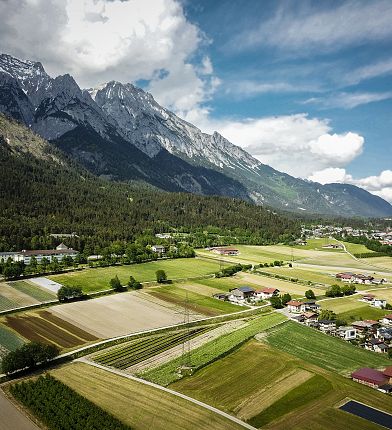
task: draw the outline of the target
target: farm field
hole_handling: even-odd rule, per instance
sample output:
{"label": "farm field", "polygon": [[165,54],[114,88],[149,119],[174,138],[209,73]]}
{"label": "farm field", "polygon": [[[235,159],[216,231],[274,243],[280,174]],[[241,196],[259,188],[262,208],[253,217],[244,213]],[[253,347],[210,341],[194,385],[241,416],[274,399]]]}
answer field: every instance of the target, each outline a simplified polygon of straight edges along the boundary
{"label": "farm field", "polygon": [[197,293],[193,291],[189,288],[185,288],[180,285],[173,284],[163,286],[150,288],[146,290],[147,293],[161,300],[190,309],[190,311],[208,316],[212,316],[234,312],[237,312],[242,309],[239,306],[213,298],[209,296]]}
{"label": "farm field", "polygon": [[13,331],[1,324],[0,325],[0,370],[1,368],[1,363],[2,359],[9,351],[13,351],[17,348],[23,345],[24,341],[21,337],[18,336],[16,332]]}
{"label": "farm field", "polygon": [[[244,342],[257,334],[287,320],[281,313],[272,312],[249,320],[248,324],[211,341],[192,351],[190,361],[194,369],[200,369],[213,361],[226,354]],[[167,385],[181,378],[178,374],[178,369],[183,363],[181,357],[141,374],[143,378],[162,385]]]}
{"label": "farm field", "polygon": [[201,276],[214,273],[219,270],[219,265],[216,261],[194,258],[185,259],[165,260],[129,265],[100,268],[87,269],[80,271],[50,276],[48,278],[63,285],[72,286],[80,286],[85,293],[103,290],[110,288],[109,283],[111,279],[117,275],[124,286],[128,281],[131,275],[140,282],[155,281],[156,277],[155,272],[160,269],[165,270],[169,279],[176,279]]}
{"label": "farm field", "polygon": [[343,375],[347,375],[356,369],[362,367],[369,367],[378,368],[392,364],[392,360],[379,354],[356,347],[342,340],[322,333],[314,329],[290,321],[285,324],[270,330],[267,337],[268,344],[280,350],[284,351],[308,362],[314,364],[327,370],[339,373]]}
{"label": "farm field", "polygon": [[278,260],[286,261],[291,260],[291,249],[289,253],[282,245],[281,250],[279,247],[265,246],[239,245],[235,245],[233,246],[239,250],[239,256],[225,256],[217,254],[211,251],[203,250],[197,250],[198,255],[207,257],[212,259],[228,261],[235,263],[252,263],[256,264],[268,262],[269,263]]}
{"label": "farm field", "polygon": [[387,288],[373,289],[369,290],[369,293],[374,294],[376,297],[386,299],[387,301],[388,302],[392,304],[392,287]]}
{"label": "farm field", "polygon": [[192,430],[196,429],[233,430],[238,430],[242,427],[217,414],[188,401],[157,389],[122,377],[88,365],[84,363],[73,363],[50,372],[53,376],[73,389],[135,430]]}
{"label": "farm field", "polygon": [[311,270],[302,269],[294,267],[274,267],[264,268],[264,267],[259,269],[260,271],[280,275],[291,278],[296,278],[300,280],[330,285],[336,283],[336,279],[330,275],[326,273],[322,273]]}
{"label": "farm field", "polygon": [[339,244],[339,242],[335,239],[325,238],[321,238],[323,239],[306,239],[307,243],[306,245],[295,245],[294,247],[295,249],[304,250],[313,250],[327,252],[345,252],[341,249],[335,249],[323,248],[324,245],[333,244]]}
{"label": "farm field", "polygon": [[98,339],[97,337],[70,323],[59,318],[47,311],[40,311],[36,312],[28,312],[14,316],[5,316],[4,324],[18,333],[26,339],[30,341],[35,341],[45,343],[52,343],[57,345],[63,349],[71,348]]}
{"label": "farm field", "polygon": [[[184,316],[178,311],[182,308],[155,298],[146,293],[138,291],[129,292],[101,297],[91,300],[69,303],[56,306],[50,309],[51,313],[73,324],[98,337],[104,338],[122,335],[130,333],[177,324],[183,322]],[[201,318],[201,315],[197,317],[192,315],[192,319]]]}
{"label": "farm field", "polygon": [[[391,312],[389,311],[375,308],[359,300],[364,293],[346,297],[322,300],[319,303],[323,309],[328,309],[333,311],[338,315],[340,319],[347,321],[349,323],[355,320],[371,319],[376,320]],[[373,295],[387,299],[389,302],[392,301],[392,288],[387,290],[370,290]]]}
{"label": "farm field", "polygon": [[381,268],[379,269],[387,269],[390,271],[392,271],[392,257],[373,257],[371,258],[367,258],[366,261],[367,263],[376,266]]}
{"label": "farm field", "polygon": [[199,327],[188,330],[182,330],[146,337],[109,348],[92,356],[91,359],[100,364],[113,367],[124,370],[178,345],[210,330],[210,327]]}
{"label": "farm field", "polygon": [[311,288],[317,296],[325,295],[325,289],[313,287],[309,287],[309,286],[282,280],[272,278],[265,276],[254,274],[246,273],[242,273],[238,275],[244,282],[244,284],[252,286],[252,283],[256,284],[258,288],[267,287],[273,287],[279,289],[281,293],[288,293],[297,298],[303,297],[306,291]]}
{"label": "farm field", "polygon": [[200,400],[233,414],[257,427],[285,430],[289,428],[298,430],[315,428],[328,430],[332,428],[340,430],[355,428],[366,429],[381,429],[378,426],[338,410],[335,406],[347,397],[357,399],[387,411],[392,411],[392,406],[388,397],[376,391],[353,382],[335,373],[330,372],[287,353],[276,349],[261,341],[251,340],[230,354],[200,370],[194,374],[170,385],[170,388],[192,396]]}
{"label": "farm field", "polygon": [[52,300],[56,300],[56,294],[52,292],[45,288],[39,286],[33,282],[28,280],[21,280],[9,282],[9,285],[15,289],[25,294],[30,296],[39,302],[43,302]]}
{"label": "farm field", "polygon": [[352,253],[350,254],[356,254],[365,253],[367,254],[375,252],[369,249],[364,245],[362,244],[358,244],[347,242],[343,241],[345,242],[343,242],[348,252]]}

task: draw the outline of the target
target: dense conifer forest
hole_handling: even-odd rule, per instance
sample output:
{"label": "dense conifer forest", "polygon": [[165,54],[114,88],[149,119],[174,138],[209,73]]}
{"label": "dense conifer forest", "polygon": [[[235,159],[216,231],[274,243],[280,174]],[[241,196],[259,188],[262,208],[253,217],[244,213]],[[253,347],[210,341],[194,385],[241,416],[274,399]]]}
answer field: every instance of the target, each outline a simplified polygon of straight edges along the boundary
{"label": "dense conifer forest", "polygon": [[74,244],[80,251],[85,245],[103,247],[117,240],[129,242],[133,241],[147,230],[151,234],[175,230],[189,232],[200,236],[207,232],[243,243],[265,244],[290,240],[299,233],[299,223],[266,208],[235,199],[212,196],[206,197],[192,194],[163,192],[141,183],[117,183],[93,176],[52,146],[23,126],[0,115],[0,251],[45,248],[54,246],[50,233],[67,233],[76,232],[79,237]]}

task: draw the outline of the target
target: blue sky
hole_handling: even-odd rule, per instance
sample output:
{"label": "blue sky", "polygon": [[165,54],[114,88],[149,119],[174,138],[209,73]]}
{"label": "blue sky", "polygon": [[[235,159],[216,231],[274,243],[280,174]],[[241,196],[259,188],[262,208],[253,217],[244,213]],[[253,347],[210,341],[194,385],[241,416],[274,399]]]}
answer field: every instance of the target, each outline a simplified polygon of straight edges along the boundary
{"label": "blue sky", "polygon": [[[222,80],[221,88],[217,90],[211,103],[214,117],[253,117],[287,115],[306,112],[310,116],[330,119],[334,132],[354,131],[365,138],[364,152],[346,166],[355,177],[377,175],[382,170],[392,168],[392,41],[390,37],[366,36],[360,25],[352,27],[343,18],[356,8],[358,14],[364,2],[320,1],[239,1],[221,0],[216,2],[206,1],[193,1],[183,2],[187,17],[198,25],[211,41],[206,50],[211,57],[216,75]],[[286,32],[283,19],[268,27],[268,38],[262,29],[279,14],[284,15],[289,22],[302,21],[323,14],[336,22],[325,22],[325,25],[342,25],[347,27],[340,36],[328,41],[329,32],[315,41],[311,35],[297,41],[291,41],[272,33]],[[392,11],[392,2],[373,2],[373,9],[383,13],[383,6]],[[375,20],[370,26],[377,26],[379,21]],[[362,14],[366,20],[366,9]],[[375,68],[371,74],[371,66]]]}
{"label": "blue sky", "polygon": [[392,202],[392,149],[392,0],[213,0],[11,0],[0,2],[0,51],[19,57],[41,61],[51,75],[71,73],[82,87],[92,87],[112,79],[139,84],[154,95],[157,101],[207,132],[217,131],[234,143],[244,148],[261,161],[289,174],[319,182],[343,182],[356,184]]}

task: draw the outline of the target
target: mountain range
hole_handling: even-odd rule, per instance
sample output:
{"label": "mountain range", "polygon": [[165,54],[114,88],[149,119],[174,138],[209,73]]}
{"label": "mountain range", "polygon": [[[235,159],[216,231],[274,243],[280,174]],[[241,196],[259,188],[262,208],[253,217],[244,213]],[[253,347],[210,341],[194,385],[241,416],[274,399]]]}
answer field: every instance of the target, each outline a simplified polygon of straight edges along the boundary
{"label": "mountain range", "polygon": [[260,162],[241,148],[231,143],[217,132],[208,135],[158,104],[150,94],[132,84],[111,81],[96,88],[81,89],[69,73],[55,78],[48,75],[40,62],[21,60],[2,53],[0,57],[0,111],[26,125],[39,135],[73,158],[94,174],[107,179],[119,181],[136,181],[149,184],[166,191],[183,191],[197,194],[226,196],[290,211],[345,216],[383,217],[392,215],[392,206],[381,198],[353,185],[341,184],[331,184],[323,185],[292,177]]}

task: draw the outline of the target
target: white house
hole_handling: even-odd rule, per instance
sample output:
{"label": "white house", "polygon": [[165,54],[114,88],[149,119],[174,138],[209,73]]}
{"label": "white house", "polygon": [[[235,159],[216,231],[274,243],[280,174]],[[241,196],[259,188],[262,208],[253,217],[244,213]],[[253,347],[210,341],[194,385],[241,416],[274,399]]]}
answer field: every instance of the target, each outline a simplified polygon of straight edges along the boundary
{"label": "white house", "polygon": [[387,314],[389,315],[385,315],[380,321],[382,324],[387,325],[391,325],[392,327],[392,314]]}
{"label": "white house", "polygon": [[0,263],[3,259],[4,262],[7,262],[9,258],[10,260],[11,258],[12,262],[16,262],[23,261],[23,257],[21,253],[20,252],[16,252],[8,251],[6,252],[0,252]]}
{"label": "white house", "polygon": [[356,339],[357,335],[357,331],[354,327],[350,326],[340,326],[337,331],[339,336],[340,337],[345,340],[347,340],[347,341]]}
{"label": "white house", "polygon": [[375,298],[371,304],[375,307],[381,309],[385,308],[385,307],[387,303],[385,299]]}
{"label": "white house", "polygon": [[327,332],[331,332],[335,330],[336,330],[336,322],[332,320],[318,320],[319,326],[320,331]]}
{"label": "white house", "polygon": [[278,295],[280,291],[278,289],[274,288],[264,288],[260,290],[256,290],[254,293],[254,297],[262,300],[269,299],[274,296],[276,296]]}
{"label": "white house", "polygon": [[242,304],[244,303],[246,299],[251,299],[254,295],[254,289],[248,286],[241,286],[241,287],[230,290],[228,297],[228,300],[232,302]]}
{"label": "white house", "polygon": [[295,301],[297,300],[293,300],[288,302],[287,303],[287,307],[289,311],[290,312],[295,313],[299,313],[307,311],[306,310],[305,305],[303,302]]}
{"label": "white house", "polygon": [[164,246],[160,245],[153,245],[151,248],[153,252],[157,253],[158,254],[164,254],[165,252],[166,251]]}

